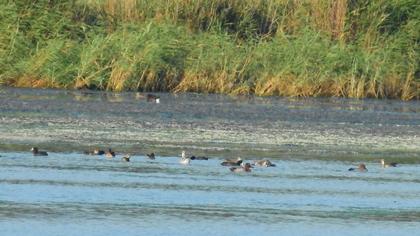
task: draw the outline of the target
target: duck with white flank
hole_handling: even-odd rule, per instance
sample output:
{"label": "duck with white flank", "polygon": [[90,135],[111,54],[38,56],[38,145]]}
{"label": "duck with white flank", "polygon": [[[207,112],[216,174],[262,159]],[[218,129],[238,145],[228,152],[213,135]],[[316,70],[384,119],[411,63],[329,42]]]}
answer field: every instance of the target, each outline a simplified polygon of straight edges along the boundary
{"label": "duck with white flank", "polygon": [[242,164],[243,160],[239,157],[236,159],[226,159],[220,164],[223,166],[240,166]]}
{"label": "duck with white flank", "polygon": [[362,163],[356,168],[349,168],[348,171],[355,171],[362,172],[366,172],[369,170],[365,167],[367,166],[363,163]]}
{"label": "duck with white flank", "polygon": [[381,164],[382,168],[395,167],[397,167],[398,163],[392,162],[388,164],[386,164],[384,159],[381,159]]}
{"label": "duck with white flank", "polygon": [[152,160],[155,160],[155,155],[153,152],[149,154],[146,154],[147,157]]}
{"label": "duck with white flank", "polygon": [[31,150],[34,156],[48,156],[48,153],[45,151],[39,151],[37,147],[32,147],[32,148]]}
{"label": "duck with white flank", "polygon": [[127,156],[123,156],[122,159],[123,162],[130,162],[130,155],[125,155]]}
{"label": "duck with white flank", "polygon": [[147,94],[147,101],[150,102],[160,103],[160,97],[152,94]]}
{"label": "duck with white flank", "polygon": [[254,161],[253,165],[255,166],[266,167],[273,167],[277,166],[270,161],[270,160],[262,159],[264,160],[260,160]]}
{"label": "duck with white flank", "polygon": [[229,168],[230,171],[235,173],[246,172],[251,172],[251,168],[252,168],[250,163],[244,163],[246,164],[239,166],[241,167],[233,167]]}
{"label": "duck with white flank", "polygon": [[181,158],[179,162],[184,165],[189,165],[191,160],[191,159],[187,157],[185,151],[182,151]]}

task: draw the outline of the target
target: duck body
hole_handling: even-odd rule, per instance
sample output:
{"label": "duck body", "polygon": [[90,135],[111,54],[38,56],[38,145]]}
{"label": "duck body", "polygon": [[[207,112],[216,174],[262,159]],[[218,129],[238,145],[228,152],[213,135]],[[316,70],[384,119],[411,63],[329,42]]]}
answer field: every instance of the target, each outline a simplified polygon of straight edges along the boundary
{"label": "duck body", "polygon": [[223,166],[239,166],[241,165],[243,161],[242,159],[238,157],[237,159],[228,159],[224,160],[221,164]]}
{"label": "duck body", "polygon": [[361,163],[357,168],[349,168],[348,171],[355,171],[362,172],[366,172],[369,170],[367,169],[365,164]]}
{"label": "duck body", "polygon": [[147,157],[152,160],[155,160],[155,155],[153,152],[149,154],[146,154]]}
{"label": "duck body", "polygon": [[48,153],[45,151],[39,151],[37,147],[33,147],[31,150],[34,156],[48,156]]}
{"label": "duck body", "polygon": [[147,95],[146,97],[148,102],[151,102],[160,103],[160,97],[152,94],[147,94]]}
{"label": "duck body", "polygon": [[128,156],[123,156],[122,159],[122,161],[126,162],[130,162],[130,155],[126,155]]}
{"label": "duck body", "polygon": [[187,157],[185,151],[182,151],[181,158],[179,162],[181,163],[179,164],[188,165],[189,165],[191,160],[191,159]]}
{"label": "duck body", "polygon": [[256,166],[265,167],[273,167],[277,166],[270,161],[265,159],[262,160],[260,160],[254,161],[254,165]]}
{"label": "duck body", "polygon": [[105,154],[105,155],[107,158],[111,158],[115,157],[115,152],[110,149],[108,149],[108,150]]}
{"label": "duck body", "polygon": [[231,167],[228,169],[232,172],[236,173],[247,172],[251,172],[251,164],[249,163],[244,164],[246,165],[242,165],[239,167]]}
{"label": "duck body", "polygon": [[192,160],[208,160],[209,158],[208,157],[200,156],[196,156],[192,155],[194,156],[188,157]]}
{"label": "duck body", "polygon": [[381,164],[382,168],[395,167],[399,166],[398,165],[398,163],[392,162],[388,164],[385,163],[384,159],[381,159]]}

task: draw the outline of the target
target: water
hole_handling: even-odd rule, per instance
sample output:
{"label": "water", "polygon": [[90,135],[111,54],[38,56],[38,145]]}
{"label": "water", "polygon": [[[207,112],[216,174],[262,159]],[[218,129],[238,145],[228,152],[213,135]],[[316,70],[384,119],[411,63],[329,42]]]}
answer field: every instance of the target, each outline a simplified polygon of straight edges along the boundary
{"label": "water", "polygon": [[[239,235],[416,235],[420,224],[420,103],[380,100],[255,98],[189,94],[177,95],[161,94],[161,104],[148,103],[133,92],[121,94],[56,90],[2,89],[0,95],[0,235]],[[239,156],[247,160],[269,157],[277,166],[273,168],[254,168],[251,173],[234,174],[219,164],[223,158]],[[82,155],[82,151],[96,146],[116,148],[118,156],[111,160],[103,157]],[[178,164],[179,152],[184,149],[191,153],[211,156],[209,161],[192,161],[191,167]],[[34,157],[28,151],[34,144],[49,152],[49,157]],[[399,167],[383,169],[378,163],[381,157],[402,163]],[[368,173],[348,172],[347,168],[355,166],[364,161],[369,169]],[[148,160],[143,154],[152,151],[157,153],[157,160]],[[130,163],[120,161],[123,153],[133,154]]]}

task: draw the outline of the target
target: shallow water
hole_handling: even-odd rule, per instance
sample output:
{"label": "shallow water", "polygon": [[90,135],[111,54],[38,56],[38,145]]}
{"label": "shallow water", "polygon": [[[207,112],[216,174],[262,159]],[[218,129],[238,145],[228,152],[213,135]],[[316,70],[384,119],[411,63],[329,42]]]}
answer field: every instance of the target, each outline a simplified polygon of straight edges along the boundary
{"label": "shallow water", "polygon": [[[420,102],[336,99],[295,99],[236,97],[188,94],[178,95],[161,94],[161,104],[148,103],[136,93],[108,93],[52,90],[2,89],[0,95],[0,235],[9,235],[238,235],[416,235],[420,225]],[[267,157],[278,165],[273,168],[254,168],[251,173],[235,174],[219,164],[222,158],[238,155],[248,160]],[[121,162],[121,154],[111,160],[102,157],[82,155],[81,151],[98,145],[102,147],[112,146],[120,153],[133,153],[132,162]],[[210,161],[192,161],[191,167],[178,165],[178,152],[183,149],[193,153],[210,155]],[[34,157],[27,150],[35,144],[50,152],[48,157]],[[377,161],[381,157],[402,163],[399,167],[382,169]],[[365,173],[354,173],[346,170],[362,161],[366,163],[369,171]],[[155,161],[145,159],[144,152],[155,151],[158,155]]]}

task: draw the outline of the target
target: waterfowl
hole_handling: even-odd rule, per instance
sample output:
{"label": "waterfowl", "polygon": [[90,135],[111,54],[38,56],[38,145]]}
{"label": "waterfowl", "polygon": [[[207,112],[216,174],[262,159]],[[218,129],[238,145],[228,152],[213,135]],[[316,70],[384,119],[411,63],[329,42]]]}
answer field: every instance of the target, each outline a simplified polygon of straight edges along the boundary
{"label": "waterfowl", "polygon": [[210,158],[203,156],[196,156],[192,155],[194,156],[188,157],[192,160],[207,160]]}
{"label": "waterfowl", "polygon": [[105,155],[107,158],[111,158],[115,157],[115,152],[110,149],[112,148],[109,148],[107,152],[106,151]]}
{"label": "waterfowl", "polygon": [[349,168],[348,171],[353,171],[366,172],[369,170],[367,169],[365,164],[363,163],[362,163],[356,168]]}
{"label": "waterfowl", "polygon": [[147,101],[150,102],[160,103],[160,97],[152,94],[147,94]]}
{"label": "waterfowl", "polygon": [[220,164],[223,166],[240,166],[242,164],[243,160],[239,157],[236,159],[226,159]]}
{"label": "waterfowl", "polygon": [[126,162],[130,162],[130,155],[127,155],[122,157],[122,161]]}
{"label": "waterfowl", "polygon": [[251,172],[251,168],[252,168],[250,163],[245,163],[245,165],[241,165],[240,167],[232,167],[228,169],[232,172],[238,173],[243,172]]}
{"label": "waterfowl", "polygon": [[154,160],[155,159],[155,155],[153,152],[149,154],[146,154],[146,155],[149,159]]}
{"label": "waterfowl", "polygon": [[32,148],[31,150],[34,156],[48,156],[48,153],[45,151],[39,151],[37,147],[32,147]]}
{"label": "waterfowl", "polygon": [[395,167],[397,167],[398,163],[392,162],[388,164],[385,163],[384,159],[381,159],[381,162],[382,168]]}
{"label": "waterfowl", "polygon": [[181,158],[179,162],[184,165],[189,165],[191,160],[191,159],[187,157],[185,151],[182,151]]}
{"label": "waterfowl", "polygon": [[260,160],[254,161],[253,165],[255,166],[266,167],[273,167],[277,166],[270,161],[265,159],[262,160]]}
{"label": "waterfowl", "polygon": [[96,148],[97,149],[95,149],[92,151],[85,151],[84,154],[89,155],[101,155],[105,154],[105,151],[101,150],[100,150]]}

